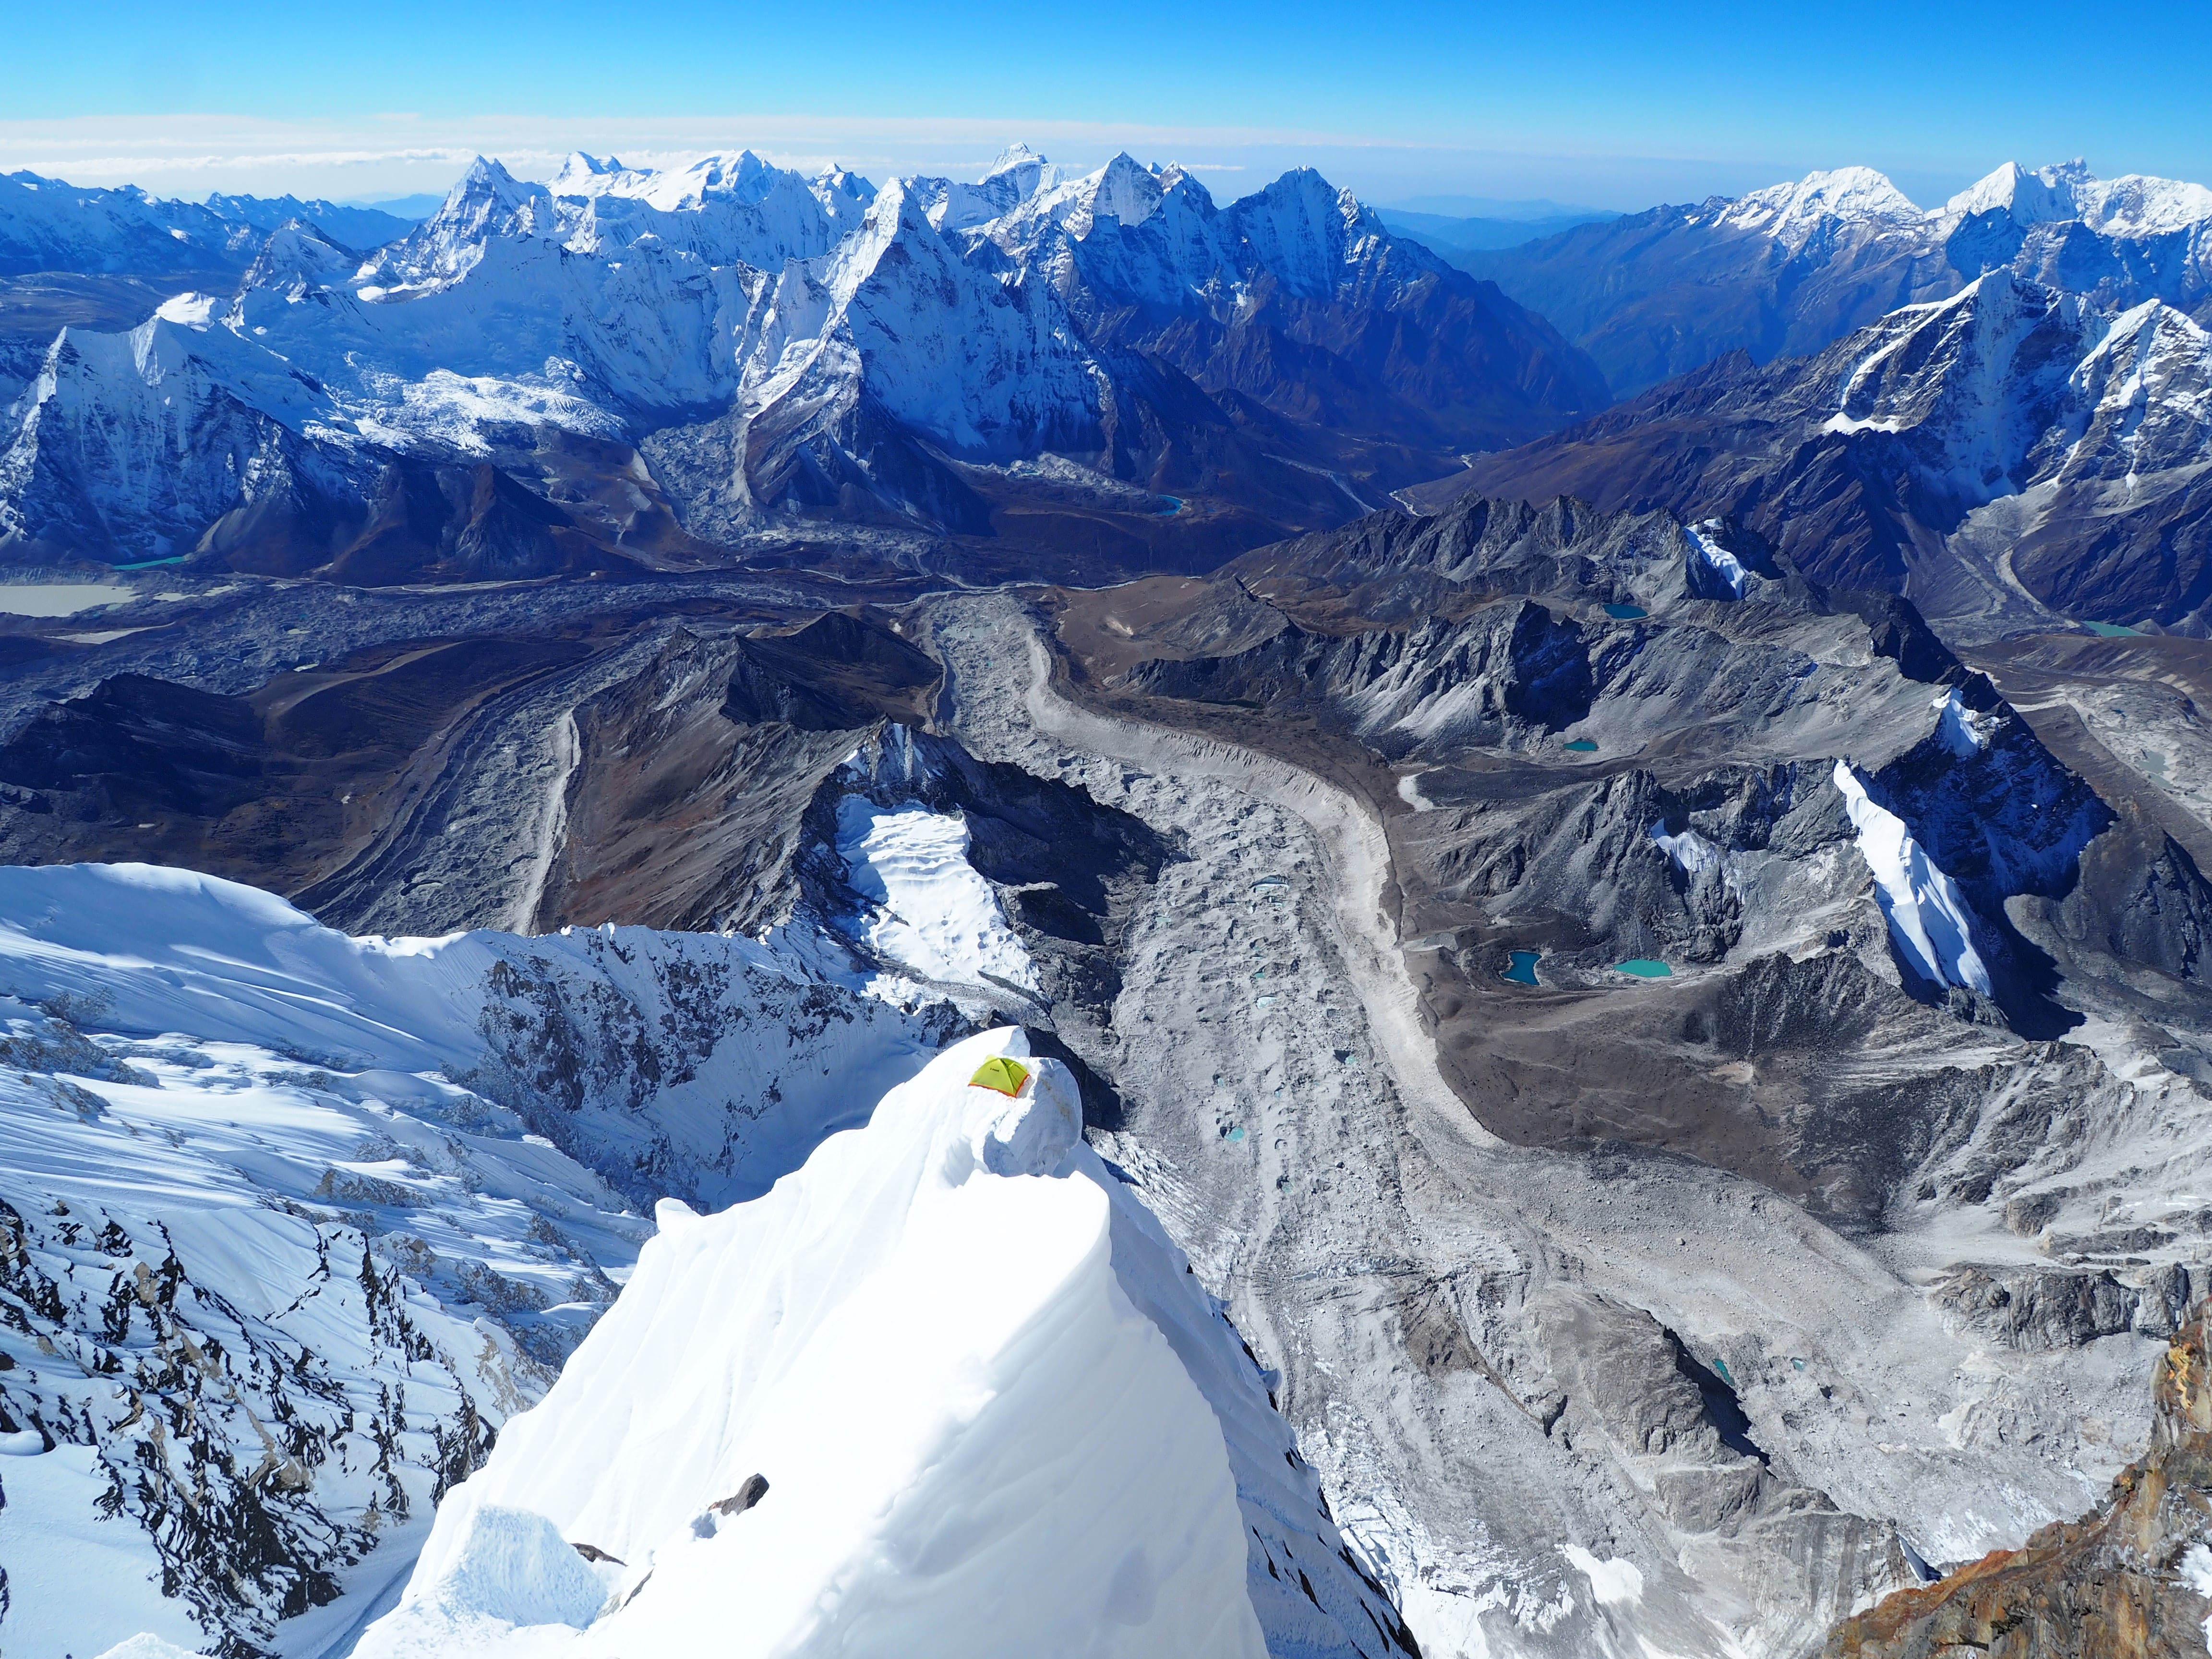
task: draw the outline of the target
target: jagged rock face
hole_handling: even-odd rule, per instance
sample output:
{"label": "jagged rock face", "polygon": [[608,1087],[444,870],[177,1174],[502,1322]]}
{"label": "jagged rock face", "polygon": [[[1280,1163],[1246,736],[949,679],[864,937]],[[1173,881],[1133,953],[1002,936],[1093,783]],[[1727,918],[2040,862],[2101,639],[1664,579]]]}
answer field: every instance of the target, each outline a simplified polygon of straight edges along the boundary
{"label": "jagged rock face", "polygon": [[1431,621],[1401,633],[1380,631],[1337,638],[1312,635],[1291,624],[1266,643],[1236,657],[1147,664],[1129,679],[1131,689],[1152,696],[1271,707],[1304,702],[1339,713],[1386,753],[1485,741],[1499,742],[1524,731],[1558,732],[1588,715],[1592,696],[1592,671],[1582,629],[1534,603],[1495,606],[1460,624]]}
{"label": "jagged rock face", "polygon": [[1484,458],[1463,477],[1443,480],[1431,499],[1448,490],[1493,489],[1540,501],[1556,493],[1609,507],[1663,505],[1686,516],[1735,515],[1810,579],[1832,586],[1904,591],[1932,613],[1955,618],[2022,610],[2023,592],[2005,589],[1989,565],[2002,544],[2024,593],[2025,617],[2082,616],[2194,630],[2207,595],[2200,524],[2212,439],[2203,388],[2212,380],[2212,341],[2185,313],[2154,299],[2117,313],[2089,298],[1997,271],[1942,303],[1906,307],[1857,330],[1815,356],[1779,359],[1762,369],[1738,353],[1510,456]]}
{"label": "jagged rock face", "polygon": [[1760,191],[1733,202],[1720,198],[1578,227],[1522,247],[1463,254],[1459,262],[1551,320],[1595,358],[1617,395],[1626,397],[1739,349],[1758,362],[1810,352],[1901,306],[1939,301],[1993,270],[2091,295],[2114,311],[2154,298],[2198,314],[2212,300],[2212,203],[2200,187],[2160,179],[2094,180],[2078,164],[2029,173],[2008,162],[1937,210],[1923,213],[1877,173],[1850,167]]}
{"label": "jagged rock face", "polygon": [[1927,1659],[1968,1650],[2026,1659],[2159,1659],[2201,1652],[2212,1598],[2212,1528],[2207,1522],[2207,1493],[2212,1493],[2212,1309],[2201,1304],[2176,1335],[2154,1376],[2155,1419],[2150,1452],[2121,1474],[2106,1499],[2084,1518],[2044,1528],[2016,1551],[1996,1551],[1930,1587],[1903,1591],[1836,1626],[1825,1645],[1829,1659]]}

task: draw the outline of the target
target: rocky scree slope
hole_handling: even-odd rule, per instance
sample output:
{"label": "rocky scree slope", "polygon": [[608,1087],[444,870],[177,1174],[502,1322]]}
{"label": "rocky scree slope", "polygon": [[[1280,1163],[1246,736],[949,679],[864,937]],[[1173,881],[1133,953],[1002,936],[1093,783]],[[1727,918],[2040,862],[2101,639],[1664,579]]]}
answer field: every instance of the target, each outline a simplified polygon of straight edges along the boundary
{"label": "rocky scree slope", "polygon": [[2212,1606],[2212,1310],[2200,1304],[2183,1321],[2154,1377],[2155,1417],[2150,1450],[2118,1476],[2109,1496],[2087,1516],[2038,1530],[2020,1549],[1996,1552],[1928,1588],[1902,1592],[1838,1626],[1826,1644],[1829,1659],[1911,1659],[1970,1650],[2012,1658],[2193,1656],[2203,1646]]}

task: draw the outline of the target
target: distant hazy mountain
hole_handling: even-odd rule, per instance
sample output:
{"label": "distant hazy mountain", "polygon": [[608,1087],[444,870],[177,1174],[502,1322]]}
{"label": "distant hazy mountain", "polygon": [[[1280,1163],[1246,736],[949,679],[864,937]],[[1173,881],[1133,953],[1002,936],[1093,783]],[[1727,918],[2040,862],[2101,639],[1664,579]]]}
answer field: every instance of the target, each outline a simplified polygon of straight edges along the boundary
{"label": "distant hazy mountain", "polygon": [[1464,252],[1513,247],[1589,222],[1606,221],[1621,216],[1596,210],[1571,210],[1559,214],[1531,218],[1470,216],[1463,217],[1401,210],[1382,210],[1377,215],[1392,231],[1422,242],[1449,259]]}
{"label": "distant hazy mountain", "polygon": [[373,209],[411,222],[417,222],[436,211],[445,199],[444,195],[437,192],[419,192],[380,198],[348,198],[340,205]]}
{"label": "distant hazy mountain", "polygon": [[1461,262],[1549,319],[1595,357],[1616,394],[1626,396],[1740,349],[1758,362],[1814,350],[1900,306],[1945,299],[1992,269],[2092,295],[2103,305],[2125,307],[2155,297],[2203,319],[2212,301],[2212,191],[2198,185],[2136,176],[2100,181],[2079,161],[2030,173],[2009,162],[1934,211],[1918,208],[1881,173],[1860,167],[1816,173],[1731,201],[1720,198],[1578,227],[1528,246],[1470,255]]}
{"label": "distant hazy mountain", "polygon": [[283,198],[211,195],[203,203],[157,198],[136,187],[86,188],[20,172],[0,176],[0,277],[51,271],[129,276],[151,280],[243,275],[266,235],[290,220],[305,221],[326,237],[355,247],[373,247],[404,232],[408,220],[377,208]]}
{"label": "distant hazy mountain", "polygon": [[[1601,377],[1547,324],[1386,226],[1361,203],[1304,170],[1224,208],[1182,169],[1146,167],[1125,155],[1078,179],[1017,147],[981,181],[900,179],[882,189],[840,169],[809,179],[743,153],[663,173],[577,155],[545,185],[479,160],[432,216],[366,254],[304,204],[170,215],[204,292],[173,297],[128,334],[67,331],[52,342],[0,447],[0,546],[25,559],[76,554],[120,562],[199,554],[242,568],[376,580],[536,573],[661,558],[687,562],[821,515],[902,529],[1077,541],[1113,565],[1167,542],[1172,557],[1208,562],[1297,527],[1339,521],[1451,465],[1455,453],[1521,442],[1604,404]],[[107,191],[89,243],[51,230],[40,268],[142,270],[153,260],[173,205]]]}

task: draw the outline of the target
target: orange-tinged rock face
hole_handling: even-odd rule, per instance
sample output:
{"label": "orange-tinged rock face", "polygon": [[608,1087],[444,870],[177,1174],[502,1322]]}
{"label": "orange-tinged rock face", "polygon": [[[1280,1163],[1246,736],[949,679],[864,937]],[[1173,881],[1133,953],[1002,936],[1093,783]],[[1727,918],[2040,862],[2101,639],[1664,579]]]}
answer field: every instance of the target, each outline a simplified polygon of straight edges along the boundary
{"label": "orange-tinged rock face", "polygon": [[2081,1520],[2045,1527],[2019,1551],[1994,1553],[1931,1586],[1898,1593],[1837,1626],[1826,1644],[1828,1659],[1944,1659],[1971,1648],[1996,1659],[2179,1659],[2203,1653],[2205,1619],[2212,1606],[2180,1565],[2193,1547],[2212,1542],[2212,1302],[2185,1321],[2153,1378],[2156,1421],[2150,1453],[2120,1475],[2105,1501]]}

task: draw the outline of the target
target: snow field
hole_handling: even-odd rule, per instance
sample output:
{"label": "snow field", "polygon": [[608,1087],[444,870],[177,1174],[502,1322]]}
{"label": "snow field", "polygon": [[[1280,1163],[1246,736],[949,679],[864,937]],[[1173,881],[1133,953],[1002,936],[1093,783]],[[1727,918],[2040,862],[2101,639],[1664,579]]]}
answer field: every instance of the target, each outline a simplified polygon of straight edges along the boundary
{"label": "snow field", "polygon": [[[514,1421],[485,1468],[448,1498],[401,1607],[370,1631],[360,1659],[439,1655],[672,1653],[952,1655],[1261,1655],[1265,1650],[1244,1589],[1247,1550],[1221,1425],[1182,1356],[1228,1332],[1154,1227],[1148,1236],[1082,1139],[1073,1078],[1048,1060],[1015,1101],[967,1084],[987,1055],[1027,1053],[1019,1031],[1003,1028],[957,1044],[881,1102],[866,1127],[833,1137],[766,1196],[708,1218],[668,1202],[631,1283],[538,1408]],[[580,1543],[622,1562],[600,1565],[609,1596],[582,1631],[562,1579]],[[769,1482],[757,1509],[730,1515],[716,1509],[757,1474]],[[1169,1335],[1147,1311],[1180,1299],[1182,1320]],[[552,1559],[538,1565],[516,1541],[528,1533]],[[519,1526],[514,1511],[540,1516],[558,1532]]]}
{"label": "snow field", "polygon": [[838,802],[837,851],[845,862],[852,888],[877,907],[862,930],[861,939],[871,950],[927,979],[949,984],[981,986],[996,981],[1034,994],[1038,989],[1029,953],[1009,925],[991,885],[968,861],[969,830],[961,815],[937,813],[917,803],[886,809],[858,794],[848,794]]}
{"label": "snow field", "polygon": [[1871,799],[1846,761],[1838,761],[1832,776],[1857,837],[1857,848],[1875,876],[1879,902],[1895,944],[1922,976],[1935,984],[1966,986],[1987,996],[1992,989],[1988,970],[1973,944],[1972,911],[1954,881],[1930,860],[1897,816]]}
{"label": "snow field", "polygon": [[[597,1169],[718,1201],[758,1194],[921,1066],[943,1028],[819,980],[752,940],[610,928],[532,939],[486,932],[425,941],[347,939],[264,892],[186,872],[136,866],[0,868],[0,1559],[10,1579],[0,1652],[92,1656],[137,1633],[195,1650],[227,1637],[291,1659],[340,1652],[378,1595],[406,1577],[441,1492],[470,1472],[496,1429],[534,1401],[628,1276],[650,1225]],[[100,1559],[104,1595],[83,1596],[85,1559]]]}

